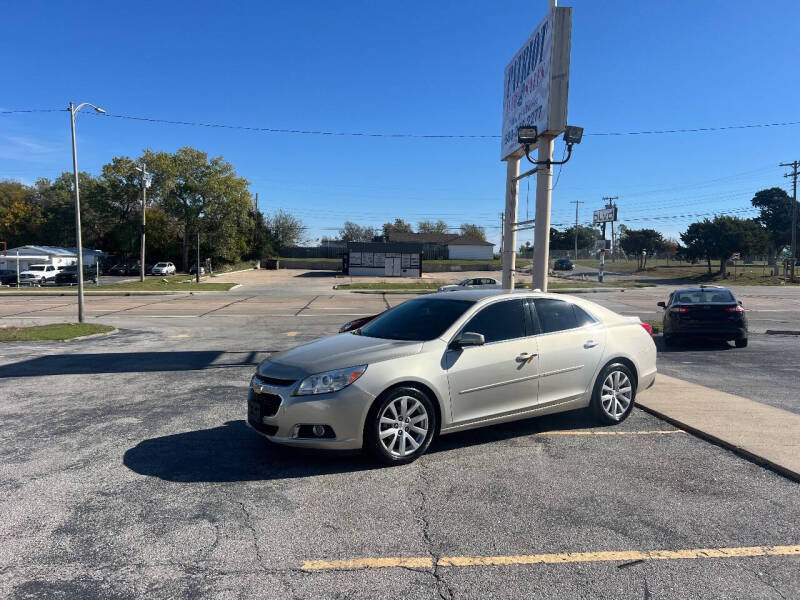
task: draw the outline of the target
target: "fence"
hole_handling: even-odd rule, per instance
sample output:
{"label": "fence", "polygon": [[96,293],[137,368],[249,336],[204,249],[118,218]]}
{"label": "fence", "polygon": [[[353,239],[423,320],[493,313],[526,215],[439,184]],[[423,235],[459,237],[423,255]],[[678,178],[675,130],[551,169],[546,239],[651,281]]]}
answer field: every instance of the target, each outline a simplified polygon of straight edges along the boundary
{"label": "fence", "polygon": [[341,259],[347,250],[346,246],[330,245],[322,245],[324,246],[306,247],[292,247],[286,248],[281,252],[281,256],[285,258],[298,258],[311,259],[318,258]]}

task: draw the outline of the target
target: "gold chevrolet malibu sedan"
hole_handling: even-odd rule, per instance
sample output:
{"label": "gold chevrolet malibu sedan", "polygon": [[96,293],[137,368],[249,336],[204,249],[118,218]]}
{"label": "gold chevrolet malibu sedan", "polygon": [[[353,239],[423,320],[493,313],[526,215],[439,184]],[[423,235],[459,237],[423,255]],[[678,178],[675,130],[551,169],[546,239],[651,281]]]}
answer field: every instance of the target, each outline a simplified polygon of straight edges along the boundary
{"label": "gold chevrolet malibu sedan", "polygon": [[364,448],[385,464],[404,464],[415,460],[425,452],[434,436],[493,424],[588,407],[602,424],[621,423],[631,412],[637,392],[651,386],[656,376],[656,349],[649,330],[637,317],[625,317],[589,301],[564,295],[477,290],[437,293],[412,299],[376,317],[359,328],[320,339],[273,356],[261,363],[251,381],[248,396],[248,424],[271,441],[291,446],[348,450]]}

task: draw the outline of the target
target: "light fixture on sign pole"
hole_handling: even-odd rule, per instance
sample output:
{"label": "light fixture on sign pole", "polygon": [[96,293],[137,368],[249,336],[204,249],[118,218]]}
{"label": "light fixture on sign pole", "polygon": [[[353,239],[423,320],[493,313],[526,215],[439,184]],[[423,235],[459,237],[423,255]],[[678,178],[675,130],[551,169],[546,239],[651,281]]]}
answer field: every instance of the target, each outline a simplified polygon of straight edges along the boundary
{"label": "light fixture on sign pole", "polygon": [[[531,145],[538,142],[537,126],[522,126],[518,128],[518,143],[523,145],[525,156],[530,163],[538,166],[543,165],[549,166],[556,165],[562,165],[570,160],[574,144],[579,144],[582,139],[583,131],[582,127],[566,125],[563,138],[567,148],[567,156],[564,160],[560,161],[545,160],[539,161],[531,159],[529,154]],[[520,176],[521,178],[536,171],[536,168]]]}
{"label": "light fixture on sign pole", "polygon": [[79,180],[76,144],[75,121],[77,113],[85,106],[89,106],[99,113],[105,114],[105,110],[90,103],[86,102],[80,104],[76,107],[71,101],[67,110],[70,112],[74,179],[75,213],[76,239],[77,269],[78,297],[78,322],[84,322],[83,283],[83,254],[81,232]]}

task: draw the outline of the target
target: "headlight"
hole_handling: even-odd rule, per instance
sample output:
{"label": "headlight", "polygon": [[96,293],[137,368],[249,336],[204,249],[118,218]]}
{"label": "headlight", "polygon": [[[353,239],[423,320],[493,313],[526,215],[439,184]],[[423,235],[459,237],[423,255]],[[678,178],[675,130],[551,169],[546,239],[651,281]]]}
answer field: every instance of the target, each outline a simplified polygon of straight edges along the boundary
{"label": "headlight", "polygon": [[296,392],[296,395],[309,395],[326,393],[338,391],[350,385],[363,375],[367,368],[366,364],[359,366],[339,369],[312,375],[303,380]]}

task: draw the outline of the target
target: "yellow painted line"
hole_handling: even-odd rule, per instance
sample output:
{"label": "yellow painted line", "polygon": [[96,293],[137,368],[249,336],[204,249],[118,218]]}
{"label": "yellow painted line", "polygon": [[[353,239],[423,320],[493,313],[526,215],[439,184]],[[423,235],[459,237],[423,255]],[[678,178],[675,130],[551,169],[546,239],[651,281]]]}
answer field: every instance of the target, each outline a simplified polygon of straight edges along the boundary
{"label": "yellow painted line", "polygon": [[285,333],[286,336],[293,337],[297,336],[300,333],[297,331],[290,331]]}
{"label": "yellow painted line", "polygon": [[190,336],[187,334],[176,334],[178,335],[170,336],[169,336],[170,338],[175,339],[183,338],[187,338]]}
{"label": "yellow painted line", "polygon": [[666,434],[685,433],[685,431],[680,429],[674,429],[672,430],[658,430],[636,431],[584,431],[580,430],[572,431],[560,431],[540,432],[535,435],[548,436],[582,436],[605,435],[643,435]]}
{"label": "yellow painted line", "polygon": [[[436,564],[440,567],[501,566],[540,564],[619,562],[658,560],[687,560],[733,558],[768,556],[800,556],[800,545],[788,545],[784,546],[762,546],[640,551],[636,550],[540,554],[526,555],[491,556],[452,556],[440,558]],[[433,568],[433,559],[429,557],[387,557],[383,558],[365,558],[328,561],[322,560],[304,561],[300,568],[307,571],[369,569],[400,567]]]}

